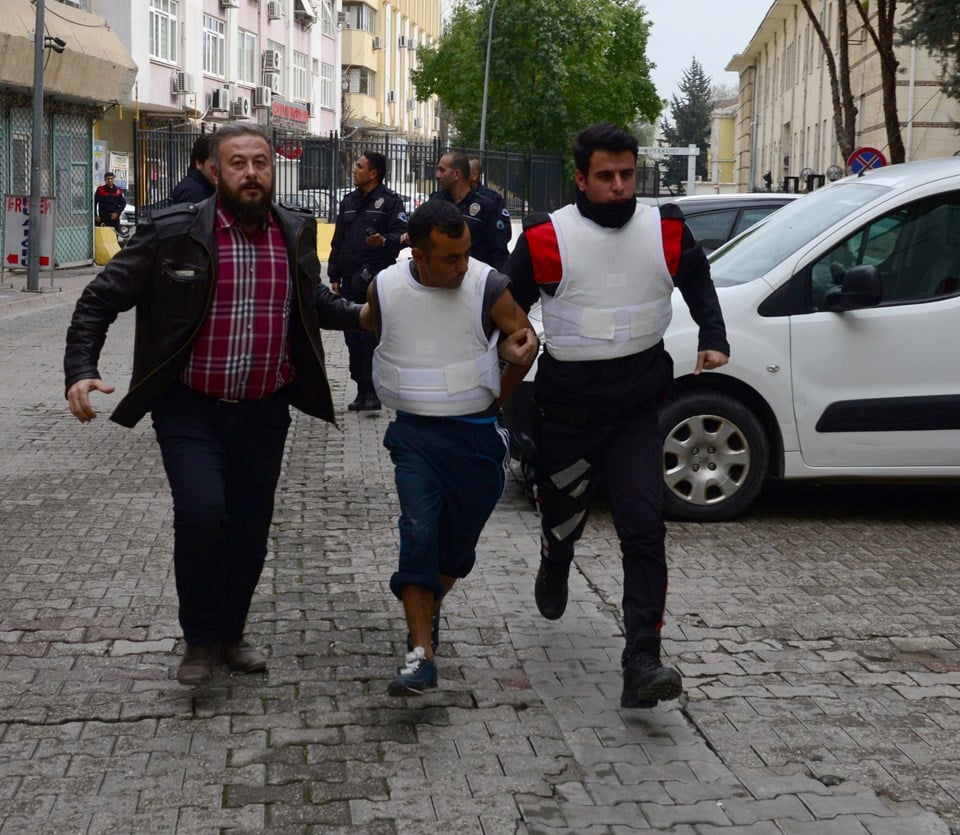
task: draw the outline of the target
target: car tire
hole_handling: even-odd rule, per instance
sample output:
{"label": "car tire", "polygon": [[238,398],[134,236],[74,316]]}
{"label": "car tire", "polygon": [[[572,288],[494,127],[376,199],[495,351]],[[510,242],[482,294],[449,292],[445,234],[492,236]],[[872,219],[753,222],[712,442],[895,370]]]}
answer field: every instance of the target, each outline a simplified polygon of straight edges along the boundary
{"label": "car tire", "polygon": [[761,423],[751,410],[729,395],[717,392],[686,392],[669,401],[660,411],[660,428],[664,440],[663,453],[664,488],[663,509],[665,517],[676,520],[707,522],[728,520],[738,515],[752,503],[760,491],[768,474],[770,451],[769,441]]}

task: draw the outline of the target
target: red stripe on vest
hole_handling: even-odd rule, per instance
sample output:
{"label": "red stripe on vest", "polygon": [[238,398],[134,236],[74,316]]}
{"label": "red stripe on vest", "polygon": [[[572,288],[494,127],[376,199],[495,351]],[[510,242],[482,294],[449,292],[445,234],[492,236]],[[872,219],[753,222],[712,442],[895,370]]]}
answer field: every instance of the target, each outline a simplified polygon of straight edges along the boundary
{"label": "red stripe on vest", "polygon": [[666,262],[670,276],[675,276],[679,269],[682,251],[683,221],[679,219],[665,218],[661,220],[661,227],[663,247]]}
{"label": "red stripe on vest", "polygon": [[525,233],[532,264],[534,281],[538,284],[555,284],[560,282],[562,277],[562,265],[556,231],[551,221],[526,229]]}

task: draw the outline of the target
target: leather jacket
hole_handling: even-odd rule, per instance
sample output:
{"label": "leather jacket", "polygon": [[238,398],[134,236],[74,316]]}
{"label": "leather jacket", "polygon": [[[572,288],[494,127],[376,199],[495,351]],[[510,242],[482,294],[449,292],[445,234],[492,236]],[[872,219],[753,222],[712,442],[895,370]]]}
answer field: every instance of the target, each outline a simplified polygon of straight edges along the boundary
{"label": "leather jacket", "polygon": [[[128,243],[86,287],[77,303],[67,335],[64,363],[66,389],[79,380],[100,377],[98,362],[108,329],[119,313],[137,308],[131,386],[110,417],[113,421],[131,428],[146,414],[181,373],[189,359],[191,347],[213,302],[217,271],[217,250],[215,230],[216,196],[197,204],[182,204],[154,212],[150,220],[142,222]],[[361,306],[340,298],[321,283],[314,217],[273,205],[273,212],[285,238],[294,291],[289,330],[292,361],[296,376],[288,388],[291,404],[306,413],[334,423],[333,403],[325,371],[320,329],[358,329]]]}

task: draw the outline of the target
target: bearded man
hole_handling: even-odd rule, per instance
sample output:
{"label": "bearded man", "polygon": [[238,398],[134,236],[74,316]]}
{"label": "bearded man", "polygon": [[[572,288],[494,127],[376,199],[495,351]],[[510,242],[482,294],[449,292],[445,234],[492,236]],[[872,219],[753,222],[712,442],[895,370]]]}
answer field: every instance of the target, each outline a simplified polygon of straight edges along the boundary
{"label": "bearded man", "polygon": [[320,329],[372,328],[369,307],[343,300],[321,284],[314,217],[274,205],[274,150],[264,129],[249,123],[231,123],[214,133],[210,150],[217,181],[217,194],[197,204],[181,204],[156,213],[138,228],[128,244],[85,289],[76,306],[66,339],[65,384],[71,413],[83,423],[95,418],[90,393],[112,394],[115,388],[102,381],[97,364],[109,326],[121,311],[137,309],[132,384],[111,415],[113,421],[131,428],[149,411],[172,492],[174,516],[174,569],[185,648],[176,679],[184,685],[200,685],[212,678],[213,664],[220,659],[234,673],[263,672],[268,665],[265,654],[243,639],[248,610],[263,567],[291,405],[313,416],[333,422],[334,410],[324,367]]}

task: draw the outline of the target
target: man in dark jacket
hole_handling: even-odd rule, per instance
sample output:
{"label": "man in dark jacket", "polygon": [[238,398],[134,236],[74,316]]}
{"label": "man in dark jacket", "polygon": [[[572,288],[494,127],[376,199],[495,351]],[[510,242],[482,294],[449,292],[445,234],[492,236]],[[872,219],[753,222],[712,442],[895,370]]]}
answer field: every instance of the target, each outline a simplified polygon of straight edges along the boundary
{"label": "man in dark jacket", "polygon": [[175,576],[186,648],[176,678],[187,686],[208,681],[218,657],[234,672],[265,671],[266,656],[243,639],[247,614],[264,562],[291,406],[332,422],[335,414],[325,373],[320,328],[373,327],[368,309],[339,298],[321,285],[314,218],[273,205],[274,152],[264,129],[249,123],[234,123],[217,130],[210,150],[218,178],[218,198],[199,204],[181,204],[154,214],[81,294],[66,337],[65,378],[70,411],[83,423],[95,418],[89,393],[115,391],[101,380],[97,362],[110,324],[120,312],[136,308],[136,329],[131,387],[110,418],[130,428],[150,411],[173,497]]}
{"label": "man in dark jacket", "polygon": [[[362,303],[366,298],[367,287],[378,272],[396,262],[407,220],[402,199],[383,184],[386,167],[385,156],[366,149],[356,161],[353,171],[354,189],[341,200],[327,268],[332,289],[354,302]],[[374,389],[372,378],[372,360],[377,340],[373,333],[349,331],[344,336],[349,352],[350,375],[357,385],[357,396],[348,406],[349,411],[380,411],[381,405]]]}
{"label": "man in dark jacket", "polygon": [[700,331],[695,374],[725,365],[729,352],[724,323],[706,259],[675,205],[658,209],[636,203],[635,194],[637,139],[609,123],[581,130],[574,143],[577,201],[548,215],[529,215],[506,269],[521,308],[540,300],[546,348],[539,361],[535,384],[535,436],[541,519],[541,561],[534,588],[537,607],[546,619],[560,619],[568,601],[568,573],[588,517],[588,499],[595,479],[604,477],[622,554],[625,645],[622,655],[623,685],[621,708],[648,708],[681,695],[682,681],[678,671],[661,663],[661,637],[667,586],[664,525],[661,512],[663,444],[658,425],[658,406],[672,382],[672,362],[661,339],[672,314],[671,292],[678,287]]}
{"label": "man in dark jacket", "polygon": [[185,176],[174,188],[171,194],[171,203],[198,203],[213,195],[216,191],[216,177],[212,160],[210,156],[210,145],[213,134],[203,133],[194,142],[191,153],[190,168]]}
{"label": "man in dark jacket", "polygon": [[94,198],[95,208],[95,213],[98,225],[114,227],[119,233],[120,227],[120,217],[127,203],[122,190],[115,185],[115,176],[113,172],[106,172],[104,176],[104,184],[96,189]]}

